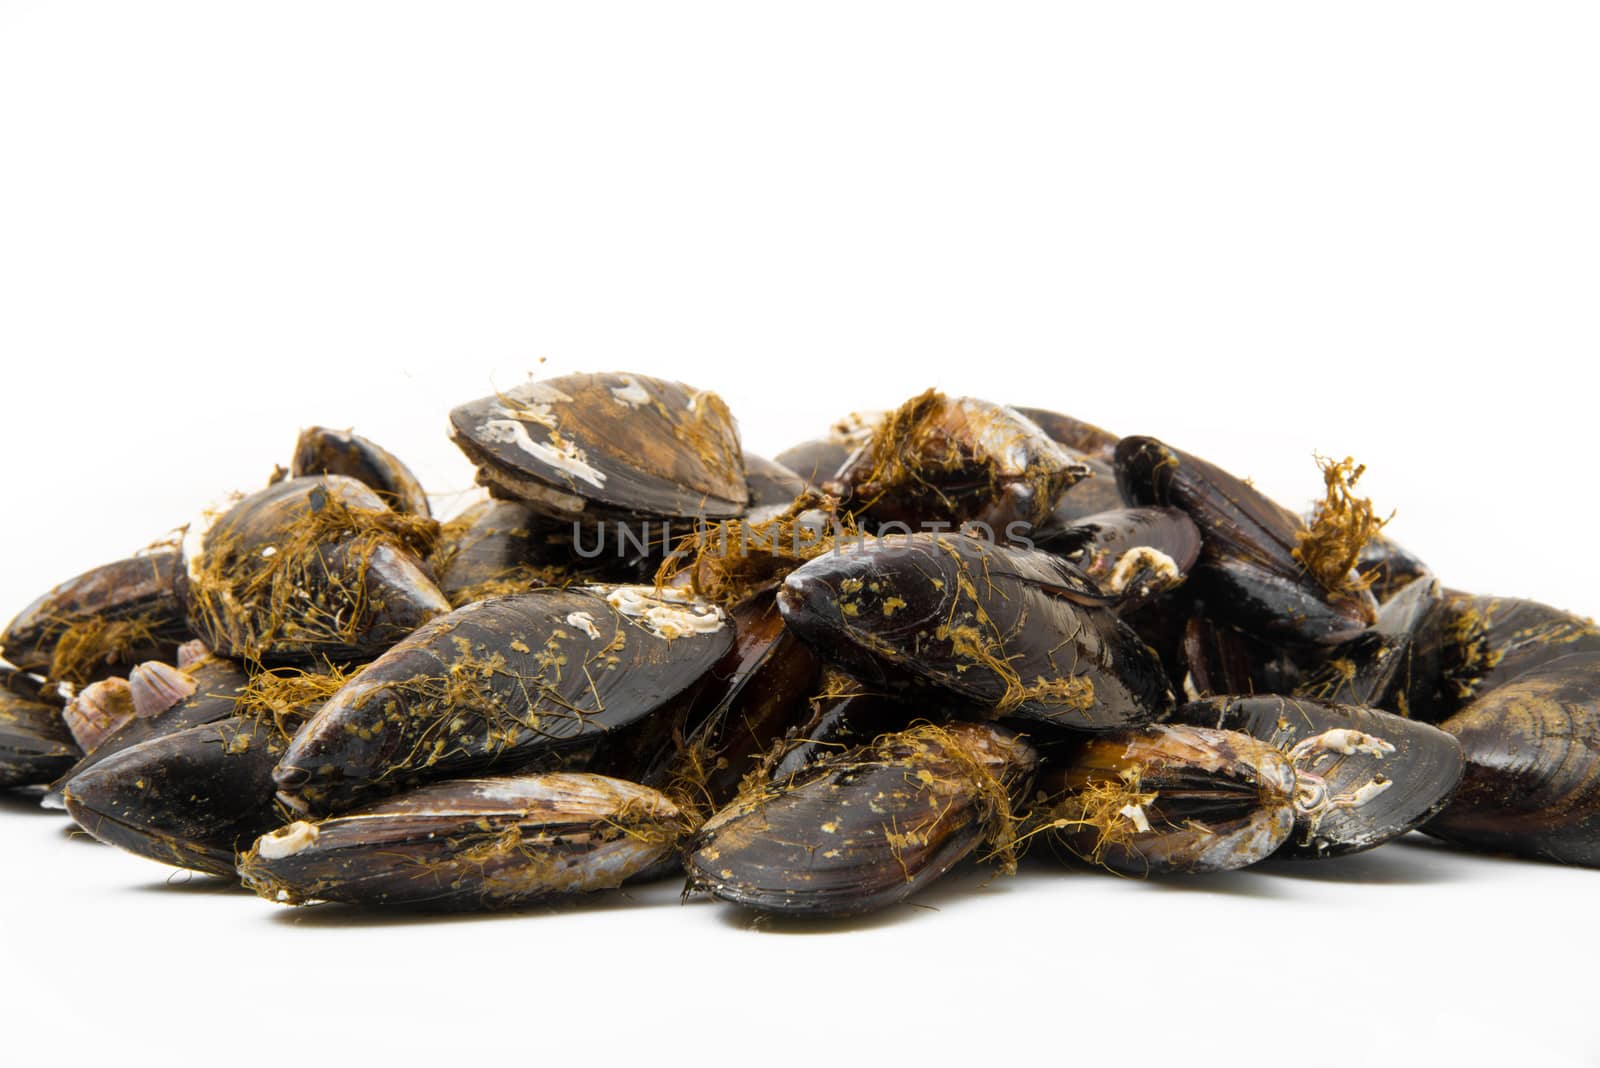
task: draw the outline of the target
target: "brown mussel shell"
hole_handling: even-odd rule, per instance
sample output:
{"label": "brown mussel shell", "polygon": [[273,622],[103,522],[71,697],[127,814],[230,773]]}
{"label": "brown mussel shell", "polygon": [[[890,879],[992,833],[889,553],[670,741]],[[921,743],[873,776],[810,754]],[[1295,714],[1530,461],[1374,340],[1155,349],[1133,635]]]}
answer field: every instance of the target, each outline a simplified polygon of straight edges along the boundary
{"label": "brown mussel shell", "polygon": [[1161,725],[1086,737],[1041,775],[1040,792],[1043,803],[1034,819],[1073,855],[1121,874],[1139,877],[1155,874],[1233,871],[1264,859],[1288,841],[1295,822],[1294,797],[1298,779],[1287,757],[1269,744],[1240,733],[1183,725]]}
{"label": "brown mussel shell", "polygon": [[442,911],[512,907],[556,896],[616,888],[668,856],[685,829],[681,812],[666,796],[645,786],[593,774],[553,772],[514,777],[455,780],[427,785],[348,814],[317,821],[298,821],[261,837],[238,862],[242,882],[268,900],[294,904],[321,901]]}
{"label": "brown mussel shell", "polygon": [[1105,595],[1067,562],[1049,554],[996,546],[972,537],[921,534],[868,540],[816,559],[790,574],[778,594],[786,624],[824,657],[873,688],[891,692],[926,686],[999,713],[1085,730],[1101,730],[1162,719],[1172,708],[1172,694],[1157,655],[1100,603]]}
{"label": "brown mussel shell", "polygon": [[71,817],[95,839],[162,863],[227,877],[235,875],[235,855],[260,835],[284,822],[283,811],[275,804],[272,771],[286,744],[273,725],[247,717],[234,717],[151,739],[114,754],[70,779],[64,787],[64,800]]}
{"label": "brown mussel shell", "polygon": [[394,511],[427,517],[431,515],[428,499],[420,483],[407,466],[396,457],[370,440],[350,432],[321,427],[312,427],[300,432],[289,473],[294,478],[321,475],[340,475],[353,478],[368,486]]}
{"label": "brown mussel shell", "polygon": [[1466,759],[1466,771],[1448,807],[1421,828],[1427,834],[1473,848],[1594,867],[1600,866],[1600,653],[1583,653],[1547,662],[1485,693],[1440,726],[1459,741]]}
{"label": "brown mussel shell", "polygon": [[145,660],[170,657],[189,633],[174,582],[179,569],[179,553],[167,547],[98,567],[52,588],[17,615],[0,635],[0,646],[7,660],[24,671],[49,672],[52,677],[80,685]]}
{"label": "brown mussel shell", "polygon": [[1086,457],[1108,464],[1113,461],[1120,436],[1097,426],[1064,414],[1048,410],[1022,406],[1012,407],[1036,424],[1053,440]]}
{"label": "brown mussel shell", "polygon": [[1037,426],[1010,408],[971,398],[949,398],[930,390],[894,411],[823,489],[848,503],[852,511],[875,524],[980,523],[1002,538],[1044,525],[1066,489],[1090,473],[1088,467],[1045,435]]}
{"label": "brown mussel shell", "polygon": [[720,611],[679,591],[646,587],[600,587],[538,591],[475,602],[425,625],[359,673],[299,729],[276,774],[283,800],[300,811],[323,813],[347,810],[374,796],[392,793],[429,781],[490,770],[551,769],[569,762],[578,751],[586,759],[605,735],[644,719],[701,678],[733,644],[733,630]]}
{"label": "brown mussel shell", "polygon": [[1186,704],[1175,712],[1173,721],[1248,734],[1289,754],[1299,776],[1315,776],[1325,790],[1325,805],[1316,812],[1297,812],[1295,833],[1275,855],[1308,859],[1345,855],[1376,847],[1424,823],[1445,806],[1463,773],[1462,749],[1446,732],[1376,709],[1276,696],[1211,698]]}
{"label": "brown mussel shell", "polygon": [[629,374],[580,374],[527,384],[459,406],[450,413],[452,439],[478,468],[478,480],[498,496],[526,501],[542,513],[564,520],[648,516],[685,520],[730,518],[743,514],[749,499],[737,427],[719,396],[670,381]]}
{"label": "brown mussel shell", "polygon": [[394,514],[371,489],[354,479],[332,475],[285,480],[242,499],[202,532],[193,532],[185,539],[183,586],[193,631],[221,656],[264,662],[289,662],[319,659],[345,662],[367,660],[450,608],[418,554],[429,548],[438,528],[430,520]]}
{"label": "brown mussel shell", "polygon": [[1321,585],[1293,555],[1304,527],[1298,518],[1239,479],[1206,462],[1147,437],[1129,437],[1117,444],[1115,467],[1123,496],[1136,505],[1174,507],[1185,511],[1202,531],[1203,549],[1193,579],[1196,591],[1214,610],[1245,629],[1272,639],[1323,645],[1339,644],[1356,636],[1376,619],[1377,603],[1352,571],[1348,588],[1332,592]]}
{"label": "brown mussel shell", "polygon": [[758,911],[800,916],[834,916],[867,913],[904,900],[957,864],[987,839],[1007,848],[1011,805],[1031,781],[1037,756],[1024,740],[994,725],[964,724],[915,728],[823,760],[795,776],[752,792],[709,819],[690,843],[685,857],[691,889]]}

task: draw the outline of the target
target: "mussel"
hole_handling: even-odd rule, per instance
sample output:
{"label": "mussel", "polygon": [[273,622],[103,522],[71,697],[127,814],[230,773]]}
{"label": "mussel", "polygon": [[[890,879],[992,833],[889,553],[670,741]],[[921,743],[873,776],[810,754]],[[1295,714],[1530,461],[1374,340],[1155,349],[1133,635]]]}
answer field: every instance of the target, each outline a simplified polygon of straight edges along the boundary
{"label": "mussel", "polygon": [[1332,857],[1373,848],[1428,821],[1447,803],[1463,772],[1462,749],[1450,735],[1436,728],[1375,709],[1281,696],[1235,697],[1214,697],[1180,706],[1173,721],[1249,734],[1282,750],[1294,766],[1301,796],[1296,807],[1296,831],[1276,855],[1294,858]]}
{"label": "mussel", "polygon": [[552,772],[513,777],[462,779],[428,785],[347,814],[314,821],[299,820],[260,837],[238,863],[243,884],[270,900],[291,904],[322,901],[441,910],[505,908],[560,895],[614,888],[648,870],[671,852],[685,829],[682,814],[666,796],[644,786],[593,774]]}
{"label": "mussel", "polygon": [[525,384],[457,407],[450,413],[451,437],[478,469],[478,480],[496,495],[527,502],[543,514],[565,520],[652,516],[678,520],[717,519],[743,515],[749,498],[737,428],[723,401],[715,394],[670,381],[629,374],[582,374]]}
{"label": "mussel", "polygon": [[1600,865],[1600,653],[1581,653],[1543,663],[1477,698],[1440,726],[1460,743],[1467,764],[1460,784],[1444,811],[1421,828],[1425,833],[1474,848],[1594,867]]}
{"label": "mussel", "polygon": [[1196,591],[1214,610],[1244,628],[1273,639],[1328,645],[1350,640],[1376,620],[1377,604],[1357,573],[1335,554],[1303,557],[1319,566],[1309,567],[1302,559],[1301,546],[1311,534],[1294,514],[1271,501],[1253,487],[1213,465],[1147,437],[1129,437],[1117,444],[1115,465],[1120,488],[1127,500],[1142,506],[1174,507],[1185,511],[1200,528],[1204,544],[1193,579]]}
{"label": "mussel", "polygon": [[1083,517],[1069,526],[1048,528],[1032,536],[1033,547],[1065,558],[1109,595],[1134,604],[1167,592],[1184,583],[1201,552],[1201,535],[1195,524],[1180,510],[1164,508],[1129,508]]}
{"label": "mussel", "polygon": [[646,717],[701,678],[730,647],[734,635],[722,611],[679,590],[644,587],[546,589],[473,603],[428,623],[364,669],[300,728],[275,774],[282,798],[298,811],[323,813],[347,810],[376,795],[392,793],[432,780],[494,770],[549,769],[591,752],[603,736]]}
{"label": "mussel", "polygon": [[370,658],[450,608],[422,561],[438,532],[432,520],[392,512],[371,489],[349,477],[333,475],[284,480],[240,501],[204,527],[197,524],[185,538],[183,583],[191,627],[218,655],[255,661],[288,662],[320,659],[346,662]]}
{"label": "mussel", "polygon": [[1065,490],[1091,472],[1014,409],[971,398],[952,399],[930,389],[891,413],[823,489],[849,503],[851,510],[877,524],[980,523],[994,535],[1009,537],[1043,525]]}
{"label": "mussel", "polygon": [[79,756],[79,750],[56,705],[40,699],[38,680],[7,666],[0,666],[0,789],[48,783],[73,764]]}
{"label": "mussel", "polygon": [[1101,589],[1065,561],[1050,554],[998,546],[967,536],[919,534],[862,541],[814,560],[787,576],[778,597],[786,623],[824,657],[872,687],[895,691],[925,686],[1000,713],[1081,729],[1098,730],[1161,719],[1171,710],[1173,698],[1157,655],[1108,609]]}
{"label": "mussel", "polygon": [[370,440],[350,432],[320,427],[312,427],[301,431],[289,471],[292,478],[320,475],[340,475],[353,478],[368,486],[394,511],[426,517],[431,515],[428,499],[421,485],[409,468],[396,457]]}
{"label": "mussel", "polygon": [[1037,757],[1026,741],[995,725],[956,723],[916,727],[818,762],[793,777],[755,789],[709,819],[690,842],[686,856],[691,888],[759,911],[808,916],[830,916],[866,913],[901,901],[939,877],[988,840],[1002,859],[1011,858],[1012,806],[1031,781]]}

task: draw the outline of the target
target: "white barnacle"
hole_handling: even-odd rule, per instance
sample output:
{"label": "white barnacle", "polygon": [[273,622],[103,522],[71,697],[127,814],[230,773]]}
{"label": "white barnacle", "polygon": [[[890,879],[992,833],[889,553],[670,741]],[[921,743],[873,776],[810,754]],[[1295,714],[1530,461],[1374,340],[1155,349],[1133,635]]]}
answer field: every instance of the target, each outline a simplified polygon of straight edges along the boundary
{"label": "white barnacle", "polygon": [[264,859],[273,860],[294,856],[317,842],[319,832],[317,826],[307,821],[297,821],[260,838],[257,843],[257,854]]}
{"label": "white barnacle", "polygon": [[600,632],[591,614],[579,611],[571,613],[566,617],[566,623],[582,631],[591,639],[596,639],[600,637]]}
{"label": "white barnacle", "polygon": [[1381,777],[1376,777],[1349,793],[1339,795],[1333,799],[1332,805],[1342,808],[1357,808],[1366,804],[1393,786],[1394,781]]}
{"label": "white barnacle", "polygon": [[1148,570],[1167,583],[1174,583],[1182,577],[1179,567],[1171,557],[1157,549],[1147,546],[1137,546],[1126,551],[1119,557],[1106,582],[1108,592],[1119,595],[1123,593],[1131,580],[1143,570]]}
{"label": "white barnacle", "polygon": [[513,418],[494,418],[486,420],[479,426],[479,435],[487,442],[514,445],[543,463],[561,472],[584,481],[598,488],[603,488],[606,480],[605,473],[592,466],[583,450],[573,443],[556,439],[552,441],[533,441],[523,417]]}
{"label": "white barnacle", "polygon": [[1360,731],[1347,728],[1335,728],[1303,740],[1294,747],[1289,754],[1291,761],[1298,763],[1324,753],[1334,753],[1345,756],[1361,753],[1381,758],[1395,751],[1395,747],[1385,740]]}
{"label": "white barnacle", "polygon": [[637,586],[618,586],[605,594],[607,603],[623,616],[641,623],[655,635],[669,640],[690,635],[715,633],[724,626],[724,614],[717,606],[696,600],[688,590],[667,587]]}
{"label": "white barnacle", "polygon": [[610,391],[616,402],[630,408],[637,408],[650,404],[652,397],[638,382],[632,375],[625,375],[621,377],[626,385],[619,387],[612,387]]}

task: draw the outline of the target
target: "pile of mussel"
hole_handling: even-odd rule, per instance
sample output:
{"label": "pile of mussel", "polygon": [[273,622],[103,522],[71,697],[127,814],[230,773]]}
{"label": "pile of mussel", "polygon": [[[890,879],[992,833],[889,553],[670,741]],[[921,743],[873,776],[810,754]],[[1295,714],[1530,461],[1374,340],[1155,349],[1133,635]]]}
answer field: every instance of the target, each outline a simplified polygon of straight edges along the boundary
{"label": "pile of mussel", "polygon": [[1351,461],[1322,461],[1322,499],[1303,516],[1208,462],[1150,437],[1120,437],[1062,414],[925,391],[893,411],[856,416],[770,460],[744,454],[734,419],[716,394],[636,374],[578,374],[525,384],[454,408],[449,429],[486,491],[443,523],[408,468],[380,446],[347,432],[310,428],[261,489],[220,503],[161,543],[53,587],[0,632],[0,788],[32,790],[98,840],[173,866],[235,879],[272,901],[438,909],[500,908],[686,872],[688,890],[770,913],[848,916],[898,903],[968,859],[1010,871],[1024,852],[1137,877],[1236,870],[1272,857],[1314,861],[1370,849],[1415,830],[1465,848],[1600,866],[1600,627],[1542,603],[1452,591],[1387,536]]}

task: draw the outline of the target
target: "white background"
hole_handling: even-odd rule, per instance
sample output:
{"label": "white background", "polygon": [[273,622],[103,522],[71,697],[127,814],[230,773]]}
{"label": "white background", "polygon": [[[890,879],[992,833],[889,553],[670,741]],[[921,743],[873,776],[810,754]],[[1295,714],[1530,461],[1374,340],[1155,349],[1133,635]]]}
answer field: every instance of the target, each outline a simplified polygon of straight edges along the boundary
{"label": "white background", "polygon": [[[676,377],[725,395],[753,452],[776,452],[852,409],[889,406],[926,387],[1066,410],[1124,433],[1153,433],[1223,464],[1298,507],[1318,491],[1314,449],[1369,462],[1366,491],[1397,514],[1390,531],[1463,589],[1535,596],[1584,614],[1600,613],[1593,458],[1600,233],[1597,18],[1584,4],[713,5],[28,3],[0,1],[0,457],[7,481],[0,545],[0,616],[64,577],[147,544],[229,489],[258,487],[307,423],[353,426],[402,454],[440,495],[468,487],[472,472],[443,435],[449,406],[535,375],[619,369]],[[1343,861],[1153,886],[1039,864],[1010,882],[964,877],[876,920],[804,934],[707,903],[680,907],[672,884],[554,914],[414,923],[285,910],[67,836],[62,819],[0,801],[0,1059],[94,1061],[113,1049],[258,1063],[362,1063],[387,1051],[458,1063],[493,1051],[540,1064],[575,1055],[615,1064],[1054,1062],[1387,1063],[1448,1053],[1458,1063],[1588,1063],[1600,1054],[1592,1023],[1600,874],[1468,857],[1409,842]]]}

